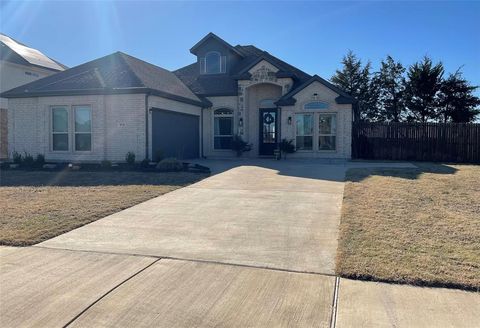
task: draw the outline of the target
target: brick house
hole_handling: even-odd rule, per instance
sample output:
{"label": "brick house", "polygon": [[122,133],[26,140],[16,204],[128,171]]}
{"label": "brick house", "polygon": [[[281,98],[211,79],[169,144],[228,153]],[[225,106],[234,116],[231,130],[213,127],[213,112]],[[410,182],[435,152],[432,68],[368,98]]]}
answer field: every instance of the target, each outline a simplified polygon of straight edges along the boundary
{"label": "brick house", "polygon": [[236,156],[231,150],[231,142],[235,135],[252,144],[252,149],[243,156],[272,156],[281,139],[293,140],[297,150],[291,157],[318,158],[351,158],[351,128],[356,100],[317,75],[312,76],[253,46],[232,46],[211,32],[189,50],[197,58],[194,63],[172,72],[120,52],[106,56],[5,92],[1,95],[9,99],[8,124],[9,154],[13,151],[44,154],[48,161],[98,162],[102,160],[123,161],[127,152],[134,152],[138,161],[144,158],[154,159],[159,152],[165,157],[190,158],[206,157],[211,158]]}
{"label": "brick house", "polygon": [[[50,58],[38,50],[27,46],[15,40],[4,34],[0,33],[0,93],[27,83],[56,73],[65,69],[65,66]],[[6,158],[8,153],[7,148],[8,133],[7,104],[8,102],[6,98],[0,98],[0,159]]]}

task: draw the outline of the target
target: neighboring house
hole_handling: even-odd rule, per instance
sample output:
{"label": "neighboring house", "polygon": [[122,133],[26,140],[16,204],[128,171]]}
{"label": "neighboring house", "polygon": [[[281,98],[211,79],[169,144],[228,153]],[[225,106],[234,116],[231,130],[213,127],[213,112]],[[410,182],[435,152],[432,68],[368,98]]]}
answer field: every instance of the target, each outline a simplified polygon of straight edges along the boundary
{"label": "neighboring house", "polygon": [[198,57],[196,62],[173,72],[161,68],[120,52],[109,55],[3,93],[9,100],[9,151],[41,153],[50,161],[124,161],[127,152],[134,152],[138,161],[144,158],[156,159],[157,155],[181,158],[214,157],[230,157],[235,155],[230,149],[233,136],[237,134],[254,146],[244,157],[271,156],[281,139],[293,139],[298,151],[291,157],[351,158],[351,128],[356,100],[318,76],[312,76],[253,46],[232,46],[211,32],[189,50]]}
{"label": "neighboring house", "polygon": [[[1,33],[0,34],[0,93],[5,91],[64,70],[65,66],[48,57],[36,49],[31,48]],[[7,98],[0,98],[0,159],[7,157],[7,139],[8,134],[7,111]]]}

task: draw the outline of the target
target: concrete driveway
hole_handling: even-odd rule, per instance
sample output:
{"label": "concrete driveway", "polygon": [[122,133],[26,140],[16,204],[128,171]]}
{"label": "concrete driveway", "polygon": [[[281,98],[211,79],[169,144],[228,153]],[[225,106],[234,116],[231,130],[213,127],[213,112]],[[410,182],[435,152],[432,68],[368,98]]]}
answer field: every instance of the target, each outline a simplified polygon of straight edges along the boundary
{"label": "concrete driveway", "polygon": [[[345,280],[334,276],[334,262],[345,172],[349,167],[379,165],[364,163],[328,163],[317,161],[285,161],[258,160],[241,162],[229,161],[202,161],[214,170],[215,175],[198,183],[135,206],[33,247],[23,248],[0,247],[0,327],[7,327],[331,327],[471,327],[480,311],[480,299],[477,293],[400,286]],[[379,166],[412,167],[402,163]]]}
{"label": "concrete driveway", "polygon": [[346,168],[344,164],[332,165],[317,163],[313,161],[280,161],[265,160],[248,163],[228,169],[228,164],[234,166],[239,162],[209,162],[203,163],[220,173],[190,186],[153,199],[40,244],[44,247],[52,248],[143,255],[181,259],[188,259],[263,267],[293,271],[334,274],[334,262],[337,245],[337,236],[343,193],[343,181]]}

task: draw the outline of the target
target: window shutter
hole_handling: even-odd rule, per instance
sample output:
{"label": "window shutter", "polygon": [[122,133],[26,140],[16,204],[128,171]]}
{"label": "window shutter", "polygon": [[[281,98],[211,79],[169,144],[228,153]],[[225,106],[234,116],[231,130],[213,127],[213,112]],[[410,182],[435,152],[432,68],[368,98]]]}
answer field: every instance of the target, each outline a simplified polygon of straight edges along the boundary
{"label": "window shutter", "polygon": [[201,74],[205,74],[206,72],[206,59],[207,58],[204,57],[200,58],[200,72]]}
{"label": "window shutter", "polygon": [[226,56],[221,56],[220,65],[221,63],[221,73],[225,73],[226,71]]}

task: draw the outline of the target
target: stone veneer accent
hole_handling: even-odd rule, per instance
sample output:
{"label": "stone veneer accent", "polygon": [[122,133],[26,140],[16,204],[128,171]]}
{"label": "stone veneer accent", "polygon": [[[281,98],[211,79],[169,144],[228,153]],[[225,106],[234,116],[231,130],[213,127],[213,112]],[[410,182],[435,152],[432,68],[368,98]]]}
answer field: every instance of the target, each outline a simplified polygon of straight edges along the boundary
{"label": "stone veneer accent", "polygon": [[[253,67],[249,72],[251,74],[251,78],[248,80],[238,80],[238,110],[237,112],[238,118],[237,122],[239,122],[240,117],[245,122],[246,110],[246,96],[247,88],[251,86],[256,84],[267,83],[271,83],[282,87],[282,95],[286,94],[290,89],[292,85],[292,80],[289,78],[277,78],[275,73],[279,70],[270,63],[263,61]],[[238,134],[244,136],[244,127],[238,126]]]}

